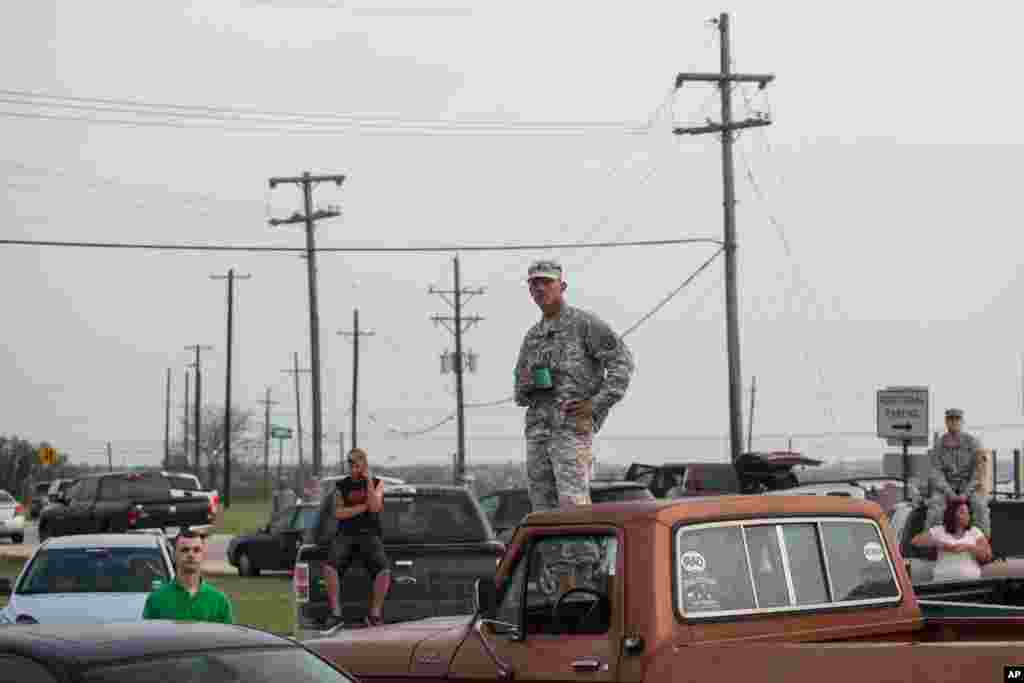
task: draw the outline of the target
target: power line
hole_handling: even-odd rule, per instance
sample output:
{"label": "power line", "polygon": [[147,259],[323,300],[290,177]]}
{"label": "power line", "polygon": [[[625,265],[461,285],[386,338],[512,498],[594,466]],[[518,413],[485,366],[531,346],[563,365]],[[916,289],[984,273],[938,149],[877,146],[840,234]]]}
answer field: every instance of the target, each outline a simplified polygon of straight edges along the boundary
{"label": "power line", "polygon": [[[424,254],[464,252],[533,251],[549,249],[577,249],[638,247],[709,243],[721,245],[721,241],[714,238],[701,237],[695,238],[552,244],[450,245],[413,247],[317,247],[315,251],[327,253],[397,253]],[[304,253],[308,250],[302,247],[284,247],[253,245],[211,245],[109,242],[0,239],[0,245],[122,249],[134,249],[164,251],[231,251],[254,252]]]}
{"label": "power line", "polygon": [[475,120],[413,119],[394,116],[364,115],[317,112],[295,112],[239,107],[222,107],[203,105],[184,105],[168,103],[149,103],[131,99],[85,97],[16,90],[0,89],[0,102],[13,105],[56,107],[97,112],[132,113],[149,116],[166,116],[208,118],[220,120],[254,120],[258,122],[281,123],[289,122],[313,125],[336,124],[403,126],[415,128],[476,128],[514,130],[555,129],[649,129],[653,124],[652,120],[645,124],[616,121],[519,121],[479,119]]}

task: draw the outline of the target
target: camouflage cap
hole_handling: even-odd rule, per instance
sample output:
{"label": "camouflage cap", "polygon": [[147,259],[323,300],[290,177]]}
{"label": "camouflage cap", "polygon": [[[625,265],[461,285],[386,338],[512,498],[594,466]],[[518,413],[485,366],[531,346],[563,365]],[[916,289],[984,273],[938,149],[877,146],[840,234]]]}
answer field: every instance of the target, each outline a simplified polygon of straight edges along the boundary
{"label": "camouflage cap", "polygon": [[563,275],[563,270],[561,264],[554,260],[546,259],[533,262],[529,267],[527,280],[535,278],[544,278],[557,280],[561,280]]}
{"label": "camouflage cap", "polygon": [[950,408],[945,411],[945,417],[950,418],[963,418],[963,410],[956,408]]}

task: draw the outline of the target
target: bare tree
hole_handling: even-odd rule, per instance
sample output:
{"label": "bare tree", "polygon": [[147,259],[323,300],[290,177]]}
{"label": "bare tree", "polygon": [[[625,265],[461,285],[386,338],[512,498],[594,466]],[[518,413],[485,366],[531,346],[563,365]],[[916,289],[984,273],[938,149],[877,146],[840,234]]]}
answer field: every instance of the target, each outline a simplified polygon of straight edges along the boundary
{"label": "bare tree", "polygon": [[[200,466],[205,468],[208,477],[207,486],[211,488],[219,488],[218,484],[223,465],[223,457],[225,441],[224,430],[225,415],[222,407],[204,406],[200,434]],[[230,427],[231,441],[232,463],[242,464],[251,451],[250,445],[261,439],[261,436],[251,432],[254,412],[233,407],[231,411],[231,423]]]}

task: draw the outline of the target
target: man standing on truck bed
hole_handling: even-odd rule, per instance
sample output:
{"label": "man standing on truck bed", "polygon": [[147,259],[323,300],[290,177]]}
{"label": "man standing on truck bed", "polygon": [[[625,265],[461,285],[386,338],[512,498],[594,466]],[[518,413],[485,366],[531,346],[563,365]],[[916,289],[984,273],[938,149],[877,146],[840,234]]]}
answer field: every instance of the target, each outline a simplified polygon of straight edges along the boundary
{"label": "man standing on truck bed", "polygon": [[[528,268],[529,293],[542,312],[542,318],[526,332],[515,370],[515,400],[517,405],[526,407],[525,427],[528,488],[532,509],[538,511],[591,503],[590,484],[593,473],[593,437],[601,428],[611,408],[625,395],[634,367],[630,352],[619,336],[596,315],[567,305],[563,297],[567,286],[560,263],[541,259]],[[585,562],[587,558],[576,556],[575,562]]]}
{"label": "man standing on truck bed", "polygon": [[991,530],[988,504],[981,492],[979,460],[983,457],[981,440],[972,435],[962,431],[963,410],[953,408],[945,411],[946,432],[938,440],[930,451],[931,467],[929,478],[932,491],[928,504],[926,529],[943,524],[943,515],[949,500],[959,496],[966,496],[974,523],[987,537],[991,537]]}
{"label": "man standing on truck bed", "polygon": [[384,550],[379,514],[383,507],[383,483],[380,479],[371,477],[367,454],[363,449],[355,448],[347,455],[351,474],[337,482],[335,516],[338,521],[338,530],[330,548],[330,557],[337,573],[337,581],[328,583],[328,591],[332,588],[337,592],[329,601],[332,605],[334,613],[325,626],[330,629],[341,622],[340,605],[341,585],[347,571],[354,559],[358,558],[364,565],[373,585],[367,622],[370,626],[383,624],[382,610],[384,601],[390,586],[390,572],[388,559]]}

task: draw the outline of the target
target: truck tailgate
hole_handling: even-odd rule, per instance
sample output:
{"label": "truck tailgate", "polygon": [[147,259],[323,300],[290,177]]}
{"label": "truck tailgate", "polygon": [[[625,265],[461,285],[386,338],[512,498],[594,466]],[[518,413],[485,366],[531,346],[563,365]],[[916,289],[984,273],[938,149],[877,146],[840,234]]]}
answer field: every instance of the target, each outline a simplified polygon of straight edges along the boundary
{"label": "truck tailgate", "polygon": [[136,501],[135,506],[138,516],[133,528],[155,528],[197,526],[209,524],[209,500],[205,498],[179,498]]}

